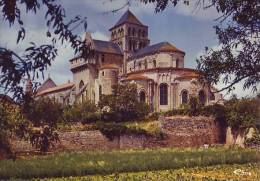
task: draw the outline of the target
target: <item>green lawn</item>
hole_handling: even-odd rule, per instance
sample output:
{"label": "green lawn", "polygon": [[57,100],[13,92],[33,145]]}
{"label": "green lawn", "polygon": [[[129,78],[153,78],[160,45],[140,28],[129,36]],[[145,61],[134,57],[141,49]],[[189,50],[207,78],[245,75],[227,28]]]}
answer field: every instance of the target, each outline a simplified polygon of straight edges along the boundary
{"label": "green lawn", "polygon": [[48,179],[48,181],[105,181],[113,181],[117,180],[118,181],[173,181],[177,180],[186,181],[225,181],[223,180],[230,181],[255,181],[260,180],[260,164],[246,164],[240,165],[234,164],[236,165],[220,165],[204,167],[199,167],[183,169],[172,170],[154,171],[138,172],[132,173],[124,173],[105,175],[85,176],[81,177],[77,177],[57,178]]}
{"label": "green lawn", "polygon": [[80,176],[102,174],[108,174],[126,172],[132,172],[149,171],[173,169],[177,169],[185,167],[207,166],[221,164],[238,164],[251,163],[260,161],[260,152],[252,149],[235,149],[214,148],[206,150],[198,149],[169,149],[129,151],[99,152],[69,153],[62,153],[53,155],[28,157],[14,161],[10,160],[4,160],[0,161],[0,179],[21,178],[25,179],[34,178],[46,178],[57,177]]}

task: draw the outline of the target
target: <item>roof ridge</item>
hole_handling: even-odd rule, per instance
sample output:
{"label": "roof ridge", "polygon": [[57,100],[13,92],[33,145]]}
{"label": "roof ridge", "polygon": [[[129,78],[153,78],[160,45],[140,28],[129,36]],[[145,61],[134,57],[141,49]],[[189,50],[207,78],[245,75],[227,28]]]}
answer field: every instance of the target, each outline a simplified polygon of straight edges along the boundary
{"label": "roof ridge", "polygon": [[[110,30],[121,25],[121,24],[128,23],[139,24],[137,25],[145,26],[132,12],[128,9],[120,18],[113,27],[108,30]],[[133,17],[132,18],[132,19],[129,18]]]}

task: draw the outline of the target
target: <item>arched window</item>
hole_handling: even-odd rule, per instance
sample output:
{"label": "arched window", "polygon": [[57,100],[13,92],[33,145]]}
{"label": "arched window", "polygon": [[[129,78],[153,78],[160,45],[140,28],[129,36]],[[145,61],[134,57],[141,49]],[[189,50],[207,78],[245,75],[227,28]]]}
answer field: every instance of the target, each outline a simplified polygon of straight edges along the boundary
{"label": "arched window", "polygon": [[156,60],[153,60],[153,67],[156,68]]}
{"label": "arched window", "polygon": [[188,91],[187,90],[183,90],[181,96],[181,103],[183,104],[187,104],[188,102]]}
{"label": "arched window", "polygon": [[140,102],[145,102],[146,100],[146,96],[144,91],[141,91],[139,94],[139,98]]}
{"label": "arched window", "polygon": [[131,28],[129,26],[128,31],[128,36],[131,36]]}
{"label": "arched window", "polygon": [[102,87],[103,86],[99,85],[99,99],[101,99],[102,91]]}
{"label": "arched window", "polygon": [[139,62],[138,65],[138,69],[141,70],[141,62]]}
{"label": "arched window", "polygon": [[136,51],[136,42],[134,40],[133,45],[133,51]]}
{"label": "arched window", "polygon": [[149,68],[148,67],[147,60],[145,60],[144,65],[145,69]]}
{"label": "arched window", "polygon": [[143,37],[145,37],[145,31],[143,31],[142,34]]}
{"label": "arched window", "polygon": [[201,105],[205,105],[206,103],[206,96],[204,91],[202,90],[200,91],[199,92],[199,101]]}
{"label": "arched window", "polygon": [[164,83],[165,84],[161,84],[160,87],[160,105],[168,105],[168,85]]}
{"label": "arched window", "polygon": [[176,68],[180,67],[179,66],[179,59],[177,57],[176,62]]}
{"label": "arched window", "polygon": [[138,33],[138,37],[141,37],[141,30],[139,30]]}
{"label": "arched window", "polygon": [[132,48],[132,41],[130,39],[129,44],[129,49],[131,52]]}
{"label": "arched window", "polygon": [[132,34],[134,37],[135,35],[135,29],[133,27]]}
{"label": "arched window", "polygon": [[80,89],[84,86],[84,82],[81,80],[79,84],[79,89]]}

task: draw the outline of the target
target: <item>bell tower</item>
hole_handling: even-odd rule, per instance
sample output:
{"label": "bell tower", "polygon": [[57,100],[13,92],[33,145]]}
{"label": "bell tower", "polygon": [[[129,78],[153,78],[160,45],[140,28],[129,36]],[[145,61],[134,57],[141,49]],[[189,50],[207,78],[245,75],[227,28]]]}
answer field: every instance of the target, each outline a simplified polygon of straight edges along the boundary
{"label": "bell tower", "polygon": [[[135,16],[130,10],[127,10],[122,16],[116,24],[111,28],[109,30],[111,33],[111,41],[119,45],[124,55],[124,69],[125,69],[126,63],[127,58],[133,54],[133,53],[138,51],[138,50],[143,48],[149,45],[150,41],[148,38],[148,26],[142,24]],[[125,70],[124,71],[125,74]]]}

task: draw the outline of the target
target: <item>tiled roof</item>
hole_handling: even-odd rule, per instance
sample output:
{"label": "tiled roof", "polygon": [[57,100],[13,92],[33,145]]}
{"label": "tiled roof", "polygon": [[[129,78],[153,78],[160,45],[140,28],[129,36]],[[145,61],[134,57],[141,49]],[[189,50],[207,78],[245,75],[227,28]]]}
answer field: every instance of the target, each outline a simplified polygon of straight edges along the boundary
{"label": "tiled roof", "polygon": [[106,64],[102,65],[100,69],[102,70],[103,69],[119,69],[119,66],[115,64]]}
{"label": "tiled roof", "polygon": [[37,92],[41,92],[45,90],[50,88],[55,87],[57,86],[51,78],[48,78],[37,90]]}
{"label": "tiled roof", "polygon": [[130,10],[127,10],[121,17],[117,23],[111,28],[110,29],[110,30],[119,26],[125,23],[137,24],[138,25],[144,26],[136,17]]}
{"label": "tiled roof", "polygon": [[195,72],[186,72],[182,74],[178,77],[175,78],[175,80],[181,80],[188,79],[199,78],[200,74],[199,73],[194,71]]}
{"label": "tiled roof", "polygon": [[112,53],[116,54],[123,55],[121,50],[119,46],[115,43],[108,41],[97,40],[93,40],[94,44],[94,49],[97,51],[107,53]]}
{"label": "tiled roof", "polygon": [[144,74],[134,74],[127,76],[127,78],[122,81],[136,80],[153,80],[149,78],[148,77],[143,75]]}
{"label": "tiled roof", "polygon": [[166,52],[168,51],[173,52],[177,52],[184,53],[183,51],[177,48],[168,42],[163,42],[149,46],[146,47],[141,49],[135,53],[130,57],[130,59],[144,56],[144,55],[151,54],[158,52]]}
{"label": "tiled roof", "polygon": [[36,96],[40,96],[51,93],[56,92],[57,92],[69,89],[73,87],[74,85],[74,83],[67,83],[65,84],[64,84],[54,87],[47,89],[41,92],[38,92]]}

